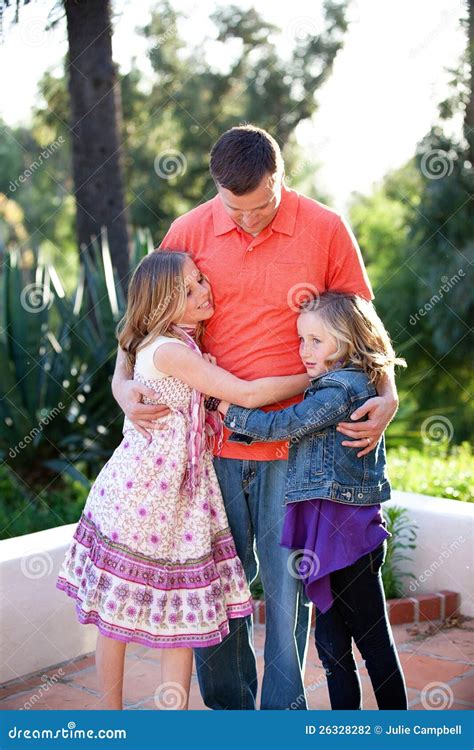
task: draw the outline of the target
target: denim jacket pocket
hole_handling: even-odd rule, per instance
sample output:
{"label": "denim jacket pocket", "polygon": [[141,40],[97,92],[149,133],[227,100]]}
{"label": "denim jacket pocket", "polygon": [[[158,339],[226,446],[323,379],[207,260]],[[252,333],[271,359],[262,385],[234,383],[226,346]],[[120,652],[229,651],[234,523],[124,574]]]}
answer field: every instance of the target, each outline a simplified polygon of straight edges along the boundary
{"label": "denim jacket pocket", "polygon": [[319,433],[312,433],[310,441],[310,475],[313,477],[323,474],[326,443],[327,439],[327,432],[324,431]]}

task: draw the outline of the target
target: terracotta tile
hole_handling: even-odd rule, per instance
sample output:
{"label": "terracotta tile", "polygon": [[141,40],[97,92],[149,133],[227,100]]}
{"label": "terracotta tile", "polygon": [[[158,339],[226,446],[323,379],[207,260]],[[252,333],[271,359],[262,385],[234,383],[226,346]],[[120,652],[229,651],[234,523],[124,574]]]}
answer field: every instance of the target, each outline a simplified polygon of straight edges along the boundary
{"label": "terracotta tile", "polygon": [[316,709],[321,710],[329,710],[331,709],[328,691],[325,687],[316,690],[307,692],[307,696],[308,708],[314,710]]}
{"label": "terracotta tile", "polygon": [[441,662],[435,658],[422,655],[406,653],[402,653],[399,655],[407,686],[421,690],[429,683],[434,682],[443,682],[447,683],[455,677],[460,676],[471,669],[469,666],[454,662],[446,661]]}
{"label": "terracotta tile", "polygon": [[[76,689],[67,685],[60,684],[56,684],[47,691],[37,695],[39,700],[34,700],[34,710],[94,710],[97,706],[97,698],[84,691]],[[19,709],[25,706],[25,696],[19,697],[15,698],[13,697],[2,703],[2,710]],[[31,692],[30,701],[35,694]]]}
{"label": "terracotta tile", "polygon": [[435,656],[439,656],[452,661],[464,662],[470,664],[474,664],[474,634],[470,634],[471,640],[458,637],[458,631],[454,632],[450,630],[442,631],[431,637],[423,641],[414,641],[409,644],[408,650],[423,654]]}
{"label": "terracotta tile", "polygon": [[[461,704],[454,702],[450,707],[449,709],[444,709],[447,710],[472,710],[472,707]],[[426,710],[424,706],[420,703],[410,706],[410,710]]]}
{"label": "terracotta tile", "polygon": [[464,702],[468,702],[474,705],[474,675],[473,675],[463,677],[460,681],[456,682],[450,686],[453,692],[455,700],[460,700]]}

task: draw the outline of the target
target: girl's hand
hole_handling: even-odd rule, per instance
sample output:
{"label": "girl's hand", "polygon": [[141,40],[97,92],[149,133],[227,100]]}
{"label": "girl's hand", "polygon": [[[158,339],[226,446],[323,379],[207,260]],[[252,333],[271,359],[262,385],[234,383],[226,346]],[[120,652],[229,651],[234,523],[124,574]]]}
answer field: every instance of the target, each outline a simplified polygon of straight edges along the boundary
{"label": "girl's hand", "polygon": [[203,358],[211,364],[213,365],[217,365],[217,361],[216,357],[215,357],[209,353],[204,353],[203,356]]}
{"label": "girl's hand", "polygon": [[218,406],[218,411],[224,416],[226,415],[229,408],[231,404],[227,401],[221,400]]}

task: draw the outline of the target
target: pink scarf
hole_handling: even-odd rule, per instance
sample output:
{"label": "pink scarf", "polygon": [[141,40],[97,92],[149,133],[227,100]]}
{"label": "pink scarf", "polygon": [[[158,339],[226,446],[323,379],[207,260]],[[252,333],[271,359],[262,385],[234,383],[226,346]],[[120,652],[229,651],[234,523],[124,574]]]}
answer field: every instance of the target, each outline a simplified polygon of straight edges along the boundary
{"label": "pink scarf", "polygon": [[[199,485],[204,454],[207,449],[212,449],[214,445],[214,440],[217,439],[218,451],[222,449],[223,433],[223,425],[222,418],[219,412],[207,412],[204,406],[205,395],[192,388],[189,412],[189,427],[187,437],[187,468],[184,481],[192,496]],[[202,353],[194,339],[195,328],[175,325],[175,332],[182,337],[190,348],[202,357]]]}

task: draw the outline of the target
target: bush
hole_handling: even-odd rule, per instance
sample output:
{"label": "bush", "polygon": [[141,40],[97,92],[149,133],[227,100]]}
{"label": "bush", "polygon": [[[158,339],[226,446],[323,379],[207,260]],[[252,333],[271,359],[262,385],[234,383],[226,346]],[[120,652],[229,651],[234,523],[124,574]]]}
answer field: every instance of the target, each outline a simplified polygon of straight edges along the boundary
{"label": "bush", "polygon": [[42,491],[37,495],[26,490],[15,478],[7,466],[3,465],[0,468],[0,539],[7,539],[71,523],[78,521],[86,500],[88,489],[78,482],[67,478],[46,491]]}
{"label": "bush", "polygon": [[394,489],[412,492],[468,502],[474,502],[474,485],[473,476],[474,460],[470,444],[466,442],[454,447],[448,452],[447,445],[433,446],[425,446],[421,451],[404,447],[395,448],[388,451],[387,458],[389,476]]}
{"label": "bush", "polygon": [[[113,273],[109,249],[104,235],[100,244],[96,239],[91,246],[91,256],[83,254],[84,264],[79,271],[74,292],[66,293],[55,269],[31,252],[10,248],[3,264],[3,294],[0,303],[0,356],[3,368],[0,389],[0,455],[32,490],[49,486],[63,471],[87,485],[120,441],[124,417],[113,398],[110,387],[117,346],[115,328],[124,311],[126,299]],[[152,248],[151,238],[145,233],[137,233],[132,267]]]}
{"label": "bush", "polygon": [[400,563],[411,559],[405,551],[415,549],[415,542],[417,535],[415,523],[411,521],[407,509],[396,506],[388,506],[383,508],[383,513],[386,523],[387,530],[391,535],[387,540],[387,553],[382,569],[382,577],[385,593],[387,599],[402,597],[404,592],[403,579],[407,577],[414,578],[414,574],[409,572],[401,572],[399,567]]}

